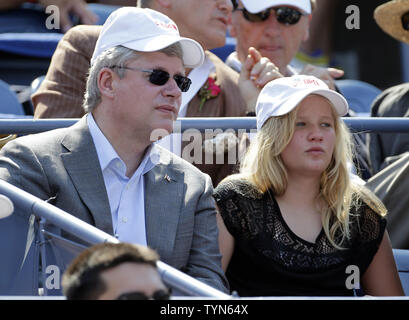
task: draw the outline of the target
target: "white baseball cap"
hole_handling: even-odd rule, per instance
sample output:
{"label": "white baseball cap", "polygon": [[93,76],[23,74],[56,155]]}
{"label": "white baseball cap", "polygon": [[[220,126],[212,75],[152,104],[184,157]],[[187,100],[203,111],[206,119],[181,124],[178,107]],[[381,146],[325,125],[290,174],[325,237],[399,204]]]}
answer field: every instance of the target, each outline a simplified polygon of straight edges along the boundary
{"label": "white baseball cap", "polygon": [[261,91],[258,97],[256,106],[257,128],[259,130],[270,117],[285,115],[294,109],[303,99],[312,94],[320,95],[328,99],[332,104],[339,116],[343,116],[347,114],[349,108],[347,102],[343,96],[335,91],[330,89],[323,81],[313,76],[301,75],[296,75],[289,77],[282,77],[269,82]]}
{"label": "white baseball cap", "polygon": [[279,6],[290,6],[295,7],[303,11],[304,13],[311,14],[311,4],[310,0],[241,0],[245,9],[251,13],[258,13],[267,9],[267,8]]}
{"label": "white baseball cap", "polygon": [[181,37],[175,23],[167,16],[159,12],[147,8],[125,7],[121,7],[110,14],[104,25],[97,41],[96,46],[91,61],[91,66],[100,54],[107,50],[120,45],[136,51],[147,52],[154,52],[165,48],[175,43],[180,42],[183,53],[183,62],[185,67],[194,68],[200,66],[204,60],[204,53],[203,49],[199,43],[192,39]]}

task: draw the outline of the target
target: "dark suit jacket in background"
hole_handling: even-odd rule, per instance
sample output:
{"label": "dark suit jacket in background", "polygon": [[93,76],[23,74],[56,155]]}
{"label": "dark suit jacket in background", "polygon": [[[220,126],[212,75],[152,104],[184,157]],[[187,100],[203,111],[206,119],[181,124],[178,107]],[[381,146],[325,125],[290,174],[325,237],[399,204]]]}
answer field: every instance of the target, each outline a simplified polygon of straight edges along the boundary
{"label": "dark suit jacket in background", "polygon": [[388,214],[386,217],[388,222],[387,227],[391,242],[393,248],[405,249],[409,249],[409,151],[402,154],[399,159],[390,164],[373,176],[367,181],[366,186],[374,192],[382,201],[388,210]]}
{"label": "dark suit jacket in background", "polygon": [[[218,234],[215,205],[212,196],[213,189],[209,177],[190,164],[166,150],[158,146],[161,153],[161,161],[150,171],[144,175],[145,191],[145,213],[147,244],[158,252],[162,261],[218,289],[226,291],[227,282],[221,267],[221,257],[218,245]],[[112,235],[113,231],[110,207],[103,177],[95,147],[84,117],[77,123],[70,127],[22,137],[8,143],[0,152],[0,178],[44,200],[52,199],[52,204],[88,223]]]}
{"label": "dark suit jacket in background", "polygon": [[[409,151],[409,133],[370,133],[368,137],[370,160],[371,167],[373,172],[371,173],[375,174],[393,162],[399,159],[405,152]],[[371,117],[409,117],[409,83],[406,83],[389,88],[381,93],[374,102],[371,108]]]}

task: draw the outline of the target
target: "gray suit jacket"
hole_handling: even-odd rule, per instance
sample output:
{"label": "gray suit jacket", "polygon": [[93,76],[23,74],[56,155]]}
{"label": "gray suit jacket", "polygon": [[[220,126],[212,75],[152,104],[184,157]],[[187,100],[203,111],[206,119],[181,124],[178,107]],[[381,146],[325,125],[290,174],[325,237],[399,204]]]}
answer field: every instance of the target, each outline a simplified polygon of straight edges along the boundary
{"label": "gray suit jacket", "polygon": [[[192,165],[160,147],[161,161],[144,176],[145,190],[145,212],[147,244],[158,252],[162,261],[218,289],[226,291],[227,282],[221,267],[221,257],[218,245],[218,234],[215,205],[212,196],[213,189],[210,178]],[[112,235],[113,231],[109,202],[96,150],[84,117],[71,127],[22,137],[8,143],[0,152],[0,178],[44,200]]]}

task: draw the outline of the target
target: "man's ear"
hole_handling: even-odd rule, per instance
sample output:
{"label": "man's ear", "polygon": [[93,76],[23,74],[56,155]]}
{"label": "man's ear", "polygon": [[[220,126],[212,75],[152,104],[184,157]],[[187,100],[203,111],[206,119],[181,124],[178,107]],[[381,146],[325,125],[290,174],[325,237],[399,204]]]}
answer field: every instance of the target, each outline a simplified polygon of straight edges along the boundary
{"label": "man's ear", "polygon": [[102,96],[105,96],[109,98],[113,98],[115,96],[113,83],[118,76],[116,75],[112,69],[108,68],[105,68],[101,69],[98,75],[98,87]]}
{"label": "man's ear", "polygon": [[305,31],[305,33],[303,39],[304,42],[308,40],[309,39],[310,31],[309,33],[309,29],[308,27]]}
{"label": "man's ear", "polygon": [[310,33],[309,29],[310,31],[310,26],[312,17],[311,13],[308,17],[308,20],[307,25],[305,29],[305,33],[303,39],[304,42],[308,40],[309,38]]}

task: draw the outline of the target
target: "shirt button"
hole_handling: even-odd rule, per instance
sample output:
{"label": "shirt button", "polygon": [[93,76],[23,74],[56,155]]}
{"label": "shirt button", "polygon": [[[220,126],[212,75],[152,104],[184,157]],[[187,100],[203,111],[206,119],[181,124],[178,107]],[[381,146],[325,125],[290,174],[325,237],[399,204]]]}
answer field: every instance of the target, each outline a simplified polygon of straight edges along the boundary
{"label": "shirt button", "polygon": [[123,223],[127,223],[128,219],[127,217],[123,217],[122,220]]}

